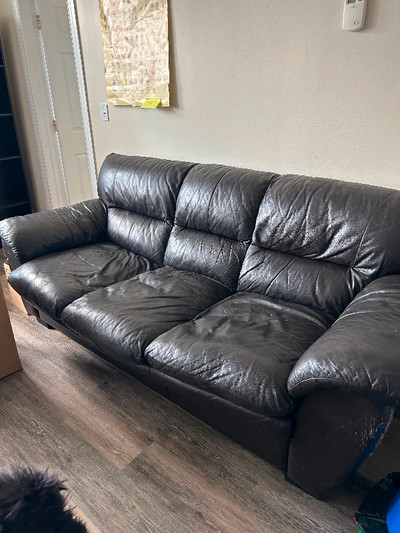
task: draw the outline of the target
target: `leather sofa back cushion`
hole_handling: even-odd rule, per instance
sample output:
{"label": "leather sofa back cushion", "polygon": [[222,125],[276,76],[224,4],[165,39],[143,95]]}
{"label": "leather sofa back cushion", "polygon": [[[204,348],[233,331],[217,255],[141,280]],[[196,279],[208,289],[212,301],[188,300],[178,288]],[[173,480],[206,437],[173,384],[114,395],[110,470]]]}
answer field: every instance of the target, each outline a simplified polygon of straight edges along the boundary
{"label": "leather sofa back cushion", "polygon": [[291,175],[277,177],[269,188],[261,204],[251,245],[246,255],[240,275],[238,291],[251,291],[311,306],[337,316],[366,284],[374,278],[400,271],[400,248],[397,243],[400,226],[400,192],[371,186],[326,179]]}
{"label": "leather sofa back cushion", "polygon": [[178,196],[174,227],[169,240],[164,260],[164,264],[183,270],[192,271],[215,279],[235,290],[241,265],[250,242],[259,206],[267,188],[275,175],[267,172],[260,172],[217,165],[208,165],[198,164],[190,171],[185,179]]}
{"label": "leather sofa back cushion", "polygon": [[167,242],[174,220],[177,195],[184,179],[189,170],[193,167],[192,163],[156,159],[152,158],[110,154],[105,160],[100,171],[98,186],[99,195],[105,203],[109,209],[107,228],[108,237],[115,243],[149,259],[161,265]]}
{"label": "leather sofa back cushion", "polygon": [[148,217],[124,209],[114,208],[110,208],[108,212],[108,221],[107,228],[109,237],[113,242],[142,256],[157,264],[162,264],[163,259],[169,235],[171,230],[171,226],[169,222]]}

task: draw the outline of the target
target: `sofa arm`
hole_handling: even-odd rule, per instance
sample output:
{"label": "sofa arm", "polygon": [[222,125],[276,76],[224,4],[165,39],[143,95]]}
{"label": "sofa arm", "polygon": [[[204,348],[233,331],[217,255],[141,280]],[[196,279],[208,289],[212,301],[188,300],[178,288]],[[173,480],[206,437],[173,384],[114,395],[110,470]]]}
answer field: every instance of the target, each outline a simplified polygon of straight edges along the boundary
{"label": "sofa arm", "polygon": [[288,380],[288,389],[291,395],[298,398],[323,389],[332,388],[340,388],[352,391],[388,405],[400,405],[400,275],[390,275],[373,281],[359,293],[328,331],[317,340],[300,358],[292,370]]}
{"label": "sofa arm", "polygon": [[6,219],[0,222],[0,235],[8,250],[12,252],[19,263],[23,263],[43,255],[101,241],[106,238],[107,215],[107,208],[101,199],[97,198],[69,206]]}

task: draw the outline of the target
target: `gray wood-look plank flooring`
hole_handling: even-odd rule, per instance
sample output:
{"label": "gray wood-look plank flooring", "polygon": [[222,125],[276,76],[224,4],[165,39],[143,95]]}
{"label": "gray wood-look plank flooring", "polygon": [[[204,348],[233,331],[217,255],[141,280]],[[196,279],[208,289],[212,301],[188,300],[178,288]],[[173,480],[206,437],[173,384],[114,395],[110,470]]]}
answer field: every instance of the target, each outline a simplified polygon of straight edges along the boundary
{"label": "gray wood-look plank flooring", "polygon": [[[15,465],[27,465],[56,472],[67,482],[76,511],[85,521],[91,533],[174,532],[285,533],[289,532],[357,533],[352,515],[373,483],[385,476],[389,471],[400,470],[399,438],[400,434],[399,419],[396,418],[380,446],[348,483],[326,502],[319,501],[286,482],[282,473],[253,454],[202,423],[90,352],[54,330],[48,330],[14,306],[8,298],[8,307],[23,370],[0,380],[0,468],[5,469]],[[8,293],[5,277],[1,270],[0,279],[7,299]]]}

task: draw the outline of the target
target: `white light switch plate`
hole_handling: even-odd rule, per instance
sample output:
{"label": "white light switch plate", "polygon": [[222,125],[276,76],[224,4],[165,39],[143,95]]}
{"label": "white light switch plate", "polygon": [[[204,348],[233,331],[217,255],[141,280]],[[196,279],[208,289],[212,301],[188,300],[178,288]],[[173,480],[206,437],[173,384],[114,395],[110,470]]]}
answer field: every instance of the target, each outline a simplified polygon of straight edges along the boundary
{"label": "white light switch plate", "polygon": [[101,117],[103,121],[109,121],[109,117],[108,104],[106,103],[102,103],[100,104],[101,108]]}

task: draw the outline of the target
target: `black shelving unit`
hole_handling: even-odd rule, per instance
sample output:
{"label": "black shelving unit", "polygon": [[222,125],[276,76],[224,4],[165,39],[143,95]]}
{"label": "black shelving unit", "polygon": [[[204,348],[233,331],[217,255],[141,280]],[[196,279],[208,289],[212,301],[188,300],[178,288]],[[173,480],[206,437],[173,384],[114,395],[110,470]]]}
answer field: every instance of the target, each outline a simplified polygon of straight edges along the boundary
{"label": "black shelving unit", "polygon": [[22,215],[31,212],[31,208],[26,183],[18,142],[9,92],[9,88],[7,78],[3,57],[2,47],[0,42],[0,220],[11,216]]}

